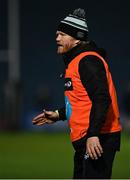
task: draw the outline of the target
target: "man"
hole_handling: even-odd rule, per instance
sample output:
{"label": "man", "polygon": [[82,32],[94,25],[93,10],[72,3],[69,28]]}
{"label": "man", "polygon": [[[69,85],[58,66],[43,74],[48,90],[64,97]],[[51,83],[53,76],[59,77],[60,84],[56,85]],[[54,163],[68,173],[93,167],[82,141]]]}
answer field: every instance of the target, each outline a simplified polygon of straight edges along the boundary
{"label": "man", "polygon": [[73,178],[76,179],[103,179],[107,179],[111,178],[112,170],[112,166],[116,151],[120,149],[120,136],[121,126],[119,120],[119,114],[117,102],[116,93],[110,72],[107,64],[104,57],[106,54],[104,50],[97,47],[95,43],[91,41],[88,41],[88,27],[86,21],[85,14],[85,10],[78,8],[73,13],[68,15],[65,19],[61,21],[58,27],[56,34],[56,40],[58,48],[57,53],[62,55],[63,57],[66,69],[65,70],[65,107],[59,110],[53,111],[45,111],[33,119],[33,124],[39,125],[43,125],[46,123],[50,124],[55,122],[58,120],[62,120],[67,119],[70,127],[70,135],[73,146],[75,150],[74,163],[74,171]]}

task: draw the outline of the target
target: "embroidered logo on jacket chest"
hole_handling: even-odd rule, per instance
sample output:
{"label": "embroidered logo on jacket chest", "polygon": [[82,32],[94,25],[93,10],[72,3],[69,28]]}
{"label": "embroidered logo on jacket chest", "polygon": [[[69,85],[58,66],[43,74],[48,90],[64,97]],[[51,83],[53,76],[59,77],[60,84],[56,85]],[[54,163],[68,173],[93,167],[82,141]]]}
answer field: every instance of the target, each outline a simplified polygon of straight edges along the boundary
{"label": "embroidered logo on jacket chest", "polygon": [[65,91],[69,90],[73,90],[73,88],[72,79],[70,78],[65,78],[64,89]]}

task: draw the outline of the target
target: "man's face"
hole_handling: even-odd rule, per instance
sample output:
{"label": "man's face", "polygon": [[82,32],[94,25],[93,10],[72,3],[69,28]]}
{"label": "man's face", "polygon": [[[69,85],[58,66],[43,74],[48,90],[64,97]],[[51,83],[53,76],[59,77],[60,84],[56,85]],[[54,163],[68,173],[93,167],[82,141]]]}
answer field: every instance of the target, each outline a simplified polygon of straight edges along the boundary
{"label": "man's face", "polygon": [[59,54],[63,54],[67,52],[73,48],[73,47],[77,45],[77,42],[80,40],[76,40],[76,39],[72,37],[67,34],[64,33],[60,31],[58,31],[56,32],[56,36],[57,50],[58,55]]}

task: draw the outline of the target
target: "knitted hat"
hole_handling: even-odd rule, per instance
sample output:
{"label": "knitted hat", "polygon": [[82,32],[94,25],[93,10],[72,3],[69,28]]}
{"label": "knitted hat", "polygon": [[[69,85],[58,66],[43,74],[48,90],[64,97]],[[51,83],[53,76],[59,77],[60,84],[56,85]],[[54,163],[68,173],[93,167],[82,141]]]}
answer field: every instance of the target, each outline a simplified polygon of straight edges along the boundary
{"label": "knitted hat", "polygon": [[76,39],[82,40],[86,40],[88,35],[88,27],[86,21],[85,13],[84,9],[78,8],[80,9],[75,9],[73,13],[71,14],[70,14],[61,21],[58,27],[58,31],[61,31],[75,38]]}

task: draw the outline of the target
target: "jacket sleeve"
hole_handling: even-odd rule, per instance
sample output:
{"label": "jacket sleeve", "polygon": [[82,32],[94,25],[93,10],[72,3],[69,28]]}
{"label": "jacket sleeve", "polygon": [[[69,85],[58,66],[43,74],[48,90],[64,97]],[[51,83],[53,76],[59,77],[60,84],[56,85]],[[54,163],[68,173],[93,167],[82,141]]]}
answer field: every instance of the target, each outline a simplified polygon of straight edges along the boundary
{"label": "jacket sleeve", "polygon": [[108,87],[107,79],[106,75],[106,71],[104,65],[102,61],[97,58],[99,57],[91,56],[87,56],[82,59],[79,64],[79,72],[81,80],[81,81],[87,92],[92,102],[92,106],[90,114],[90,122],[89,127],[87,133],[87,137],[97,136],[100,134],[100,130],[102,126],[105,121],[106,114],[108,110],[108,108],[111,102],[111,100]]}
{"label": "jacket sleeve", "polygon": [[66,120],[66,118],[65,107],[63,107],[58,110],[59,116],[59,120]]}

